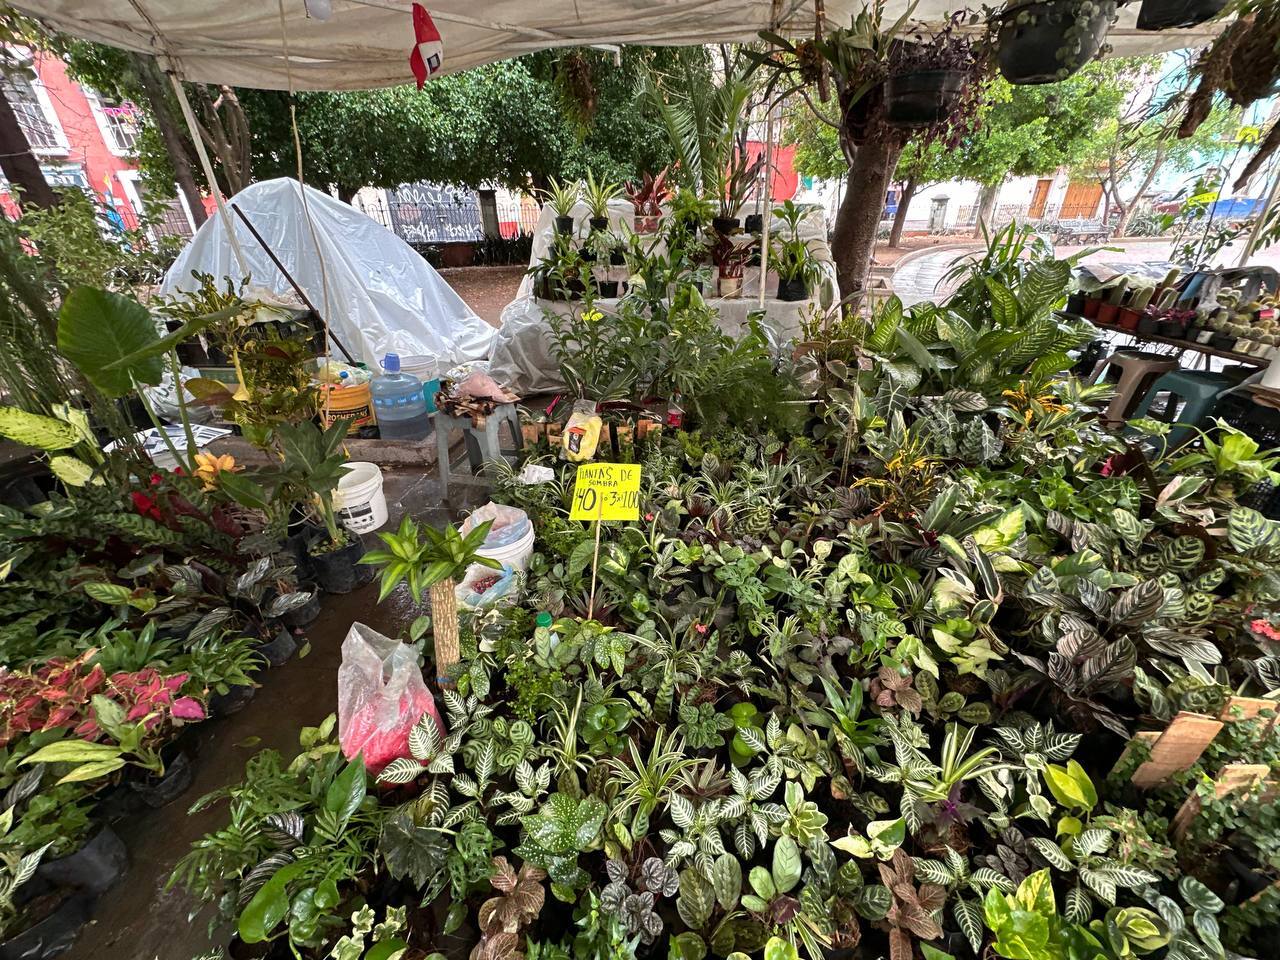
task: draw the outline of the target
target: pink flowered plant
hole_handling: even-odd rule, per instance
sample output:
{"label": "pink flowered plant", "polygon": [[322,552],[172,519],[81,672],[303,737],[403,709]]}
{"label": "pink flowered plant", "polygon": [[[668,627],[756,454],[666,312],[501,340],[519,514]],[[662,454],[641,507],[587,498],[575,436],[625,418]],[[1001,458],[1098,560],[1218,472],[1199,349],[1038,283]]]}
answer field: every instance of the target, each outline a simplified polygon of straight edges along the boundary
{"label": "pink flowered plant", "polygon": [[74,659],[54,658],[33,671],[0,671],[0,747],[24,734],[73,726],[77,735],[93,741],[103,734],[93,717],[92,696],[101,695],[121,705],[130,723],[146,719],[147,731],[156,730],[165,723],[205,719],[205,709],[197,699],[177,694],[189,676],[183,673],[165,677],[152,667],[134,673],[120,672],[107,677],[100,665],[89,666],[87,662],[97,652],[91,650]]}
{"label": "pink flowered plant", "polygon": [[1280,644],[1280,628],[1263,618],[1256,618],[1249,622],[1248,627],[1253,634],[1260,639],[1266,640],[1275,643]]}

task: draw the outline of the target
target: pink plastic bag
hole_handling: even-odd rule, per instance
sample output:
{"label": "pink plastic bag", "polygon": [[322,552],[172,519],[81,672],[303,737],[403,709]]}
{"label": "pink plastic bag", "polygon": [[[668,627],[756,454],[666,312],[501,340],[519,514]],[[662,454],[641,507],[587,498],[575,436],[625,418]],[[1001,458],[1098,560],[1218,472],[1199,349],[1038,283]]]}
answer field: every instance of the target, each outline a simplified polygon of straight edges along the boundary
{"label": "pink plastic bag", "polygon": [[412,647],[382,635],[361,623],[353,623],[342,645],[342,659],[338,674],[338,716],[340,744],[344,755],[349,759],[362,752],[367,770],[378,773],[394,758],[409,756],[408,739],[410,731],[425,712],[433,717],[441,731],[445,731],[432,695],[425,685]]}

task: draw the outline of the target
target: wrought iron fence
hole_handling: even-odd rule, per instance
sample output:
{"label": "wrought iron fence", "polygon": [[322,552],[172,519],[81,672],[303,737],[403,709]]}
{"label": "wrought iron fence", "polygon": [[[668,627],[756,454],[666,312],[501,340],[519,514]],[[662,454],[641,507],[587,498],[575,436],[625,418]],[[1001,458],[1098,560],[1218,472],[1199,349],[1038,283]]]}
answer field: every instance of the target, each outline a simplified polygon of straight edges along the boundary
{"label": "wrought iron fence", "polygon": [[[356,204],[361,211],[412,245],[417,246],[464,242],[478,243],[484,241],[485,235],[478,194],[471,190],[431,184],[414,184],[377,192],[372,198],[366,193],[357,197]],[[498,204],[499,230],[502,237],[510,239],[534,231],[538,214],[536,204],[514,197]]]}

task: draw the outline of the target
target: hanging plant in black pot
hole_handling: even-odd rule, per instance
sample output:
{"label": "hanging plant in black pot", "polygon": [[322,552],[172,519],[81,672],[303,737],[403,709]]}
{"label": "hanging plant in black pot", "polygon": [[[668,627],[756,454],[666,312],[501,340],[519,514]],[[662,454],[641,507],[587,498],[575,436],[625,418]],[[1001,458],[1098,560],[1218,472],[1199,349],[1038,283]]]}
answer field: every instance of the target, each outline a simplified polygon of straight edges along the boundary
{"label": "hanging plant in black pot", "polygon": [[968,81],[977,68],[972,41],[958,31],[963,15],[955,15],[942,29],[932,36],[917,35],[892,44],[888,65],[889,75],[883,89],[885,122],[891,126],[902,128],[929,126],[942,123],[958,111]]}
{"label": "hanging plant in black pot", "polygon": [[1227,0],[1143,0],[1137,19],[1136,25],[1139,30],[1157,31],[1175,28],[1187,28],[1206,22],[1219,14],[1227,6]]}
{"label": "hanging plant in black pot", "polygon": [[1107,32],[1116,17],[1116,0],[1035,0],[1011,4],[999,15],[1000,23],[997,38],[997,57],[1001,73],[1011,84],[1028,85],[1058,82],[1076,73],[1102,51]]}

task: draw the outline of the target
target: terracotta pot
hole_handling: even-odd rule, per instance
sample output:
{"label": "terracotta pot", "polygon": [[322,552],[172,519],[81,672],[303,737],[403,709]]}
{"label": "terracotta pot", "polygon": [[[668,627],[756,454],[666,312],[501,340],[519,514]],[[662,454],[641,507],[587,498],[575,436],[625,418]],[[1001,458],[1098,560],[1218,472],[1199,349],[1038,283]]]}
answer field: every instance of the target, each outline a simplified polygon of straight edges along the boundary
{"label": "terracotta pot", "polygon": [[657,232],[659,227],[660,217],[656,216],[643,216],[637,215],[635,219],[634,232],[638,234],[652,234]]}
{"label": "terracotta pot", "polygon": [[1096,317],[1099,323],[1106,324],[1114,324],[1117,322],[1120,306],[1107,302],[1102,302],[1099,306]]}
{"label": "terracotta pot", "polygon": [[1117,325],[1127,330],[1136,330],[1142,315],[1140,312],[1131,308],[1125,307],[1119,309],[1117,319]]}
{"label": "terracotta pot", "polygon": [[1101,299],[1091,297],[1085,299],[1083,306],[1083,315],[1089,319],[1097,319],[1099,309],[1102,303]]}

